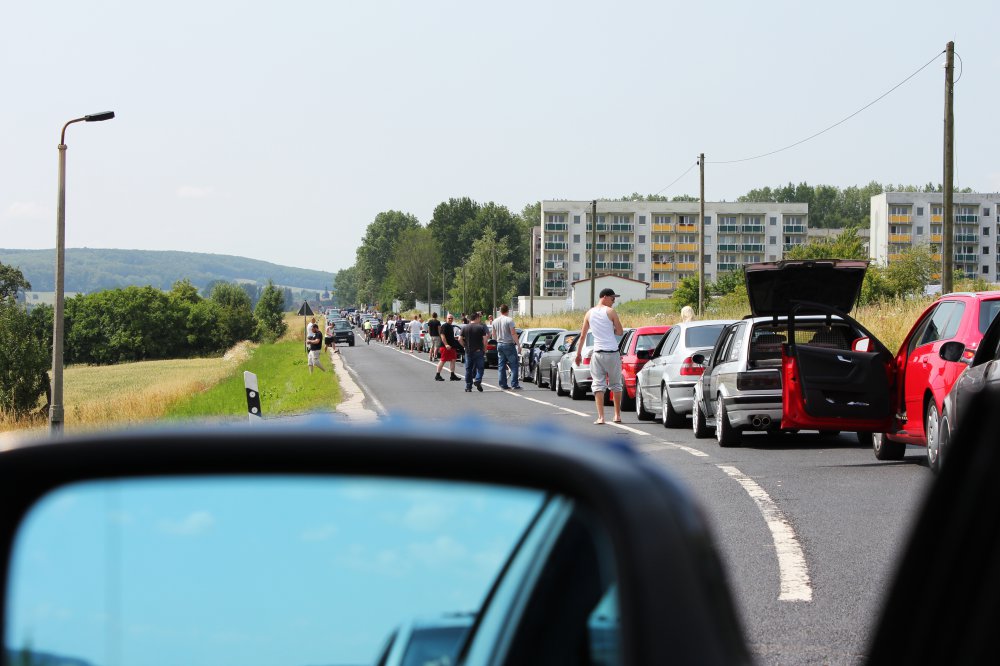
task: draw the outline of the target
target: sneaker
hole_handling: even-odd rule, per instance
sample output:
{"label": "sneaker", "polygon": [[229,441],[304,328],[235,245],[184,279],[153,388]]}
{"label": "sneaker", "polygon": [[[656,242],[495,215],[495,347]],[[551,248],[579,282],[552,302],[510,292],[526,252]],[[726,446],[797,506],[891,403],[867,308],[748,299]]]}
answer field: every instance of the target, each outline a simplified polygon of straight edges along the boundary
{"label": "sneaker", "polygon": [[466,387],[465,390],[465,392],[471,392],[471,387]]}
{"label": "sneaker", "polygon": [[511,389],[507,386],[500,386],[501,390],[509,390]]}
{"label": "sneaker", "polygon": [[512,387],[514,391],[515,390],[523,390],[523,387],[520,385],[516,385]]}
{"label": "sneaker", "polygon": [[478,392],[483,392],[483,388],[482,387],[481,382],[477,381],[474,384]]}
{"label": "sneaker", "polygon": [[440,374],[436,374],[435,377],[435,381],[445,381],[441,376]]}
{"label": "sneaker", "polygon": [[462,381],[462,377],[461,379],[459,376],[452,374],[450,377],[450,381]]}

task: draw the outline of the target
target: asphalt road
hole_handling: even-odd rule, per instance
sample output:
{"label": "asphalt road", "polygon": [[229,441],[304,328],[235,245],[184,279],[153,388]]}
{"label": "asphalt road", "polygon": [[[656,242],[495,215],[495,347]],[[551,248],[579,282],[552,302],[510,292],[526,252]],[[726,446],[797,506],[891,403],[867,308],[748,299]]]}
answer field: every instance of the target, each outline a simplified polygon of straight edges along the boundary
{"label": "asphalt road", "polygon": [[340,346],[344,361],[365,394],[365,404],[383,416],[405,416],[447,425],[456,417],[474,414],[501,423],[552,423],[586,436],[628,441],[686,484],[702,503],[714,531],[752,650],[761,664],[859,664],[909,530],[933,478],[925,463],[923,449],[911,448],[902,462],[878,463],[869,448],[860,448],[852,434],[833,437],[807,433],[772,440],[763,435],[746,436],[742,447],[721,449],[713,439],[695,439],[690,429],[666,429],[658,422],[639,422],[634,412],[624,414],[622,425],[593,426],[596,413],[593,398],[576,401],[526,383],[523,392],[499,391],[496,369],[486,371],[483,393],[464,393],[464,382],[434,382],[434,367],[424,355],[411,355],[379,344],[355,346]]}

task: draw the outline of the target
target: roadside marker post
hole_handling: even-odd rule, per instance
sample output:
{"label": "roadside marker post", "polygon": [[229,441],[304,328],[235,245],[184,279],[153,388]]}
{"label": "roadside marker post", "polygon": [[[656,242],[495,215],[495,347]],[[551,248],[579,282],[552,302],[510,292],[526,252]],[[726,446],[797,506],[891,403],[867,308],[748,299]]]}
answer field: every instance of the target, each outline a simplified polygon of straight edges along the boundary
{"label": "roadside marker post", "polygon": [[249,423],[254,423],[255,419],[262,419],[262,414],[260,398],[258,387],[257,377],[253,372],[244,371],[244,379],[247,403]]}

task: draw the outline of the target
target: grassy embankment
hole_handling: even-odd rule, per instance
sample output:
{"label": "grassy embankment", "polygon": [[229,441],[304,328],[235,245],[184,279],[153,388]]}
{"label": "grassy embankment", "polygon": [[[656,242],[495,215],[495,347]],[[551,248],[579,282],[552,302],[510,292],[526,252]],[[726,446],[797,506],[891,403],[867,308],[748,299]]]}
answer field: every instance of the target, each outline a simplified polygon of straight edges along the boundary
{"label": "grassy embankment", "polygon": [[[291,315],[287,335],[274,344],[260,345],[241,343],[220,357],[127,363],[109,366],[68,366],[64,374],[65,425],[68,432],[128,425],[166,419],[199,418],[246,418],[246,402],[242,371],[248,370],[258,375],[264,417],[332,409],[340,400],[339,384],[324,356],[324,365],[329,372],[308,373],[302,339],[302,319]],[[0,419],[0,431],[21,430],[44,430],[47,424],[42,416],[14,421]]]}

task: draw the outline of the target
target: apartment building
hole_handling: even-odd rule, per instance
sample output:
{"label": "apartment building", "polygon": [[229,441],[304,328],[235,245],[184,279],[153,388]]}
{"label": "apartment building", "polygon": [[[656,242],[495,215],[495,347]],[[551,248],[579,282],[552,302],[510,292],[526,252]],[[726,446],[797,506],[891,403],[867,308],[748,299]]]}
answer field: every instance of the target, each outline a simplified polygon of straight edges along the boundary
{"label": "apartment building", "polygon": [[[883,265],[900,256],[904,250],[920,244],[929,245],[934,260],[941,261],[943,222],[943,194],[932,192],[889,192],[871,197],[869,257]],[[1000,258],[997,254],[997,236],[1000,220],[1000,193],[954,193],[953,198],[953,250],[954,258],[953,271],[994,281],[1000,273]]]}
{"label": "apartment building", "polygon": [[[651,293],[669,294],[685,277],[697,275],[699,202],[641,202],[597,201],[596,273],[613,275],[649,283]],[[742,269],[743,264],[781,259],[788,248],[807,242],[808,204],[706,202],[704,225],[704,269],[706,282],[712,281],[723,272]],[[538,288],[539,296],[567,296],[572,282],[589,277],[592,227],[592,201],[547,200],[542,202],[541,273]]]}

